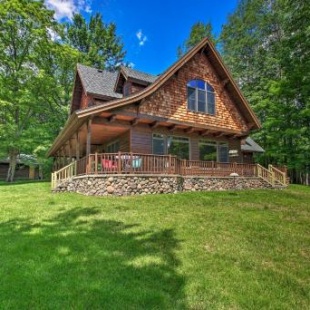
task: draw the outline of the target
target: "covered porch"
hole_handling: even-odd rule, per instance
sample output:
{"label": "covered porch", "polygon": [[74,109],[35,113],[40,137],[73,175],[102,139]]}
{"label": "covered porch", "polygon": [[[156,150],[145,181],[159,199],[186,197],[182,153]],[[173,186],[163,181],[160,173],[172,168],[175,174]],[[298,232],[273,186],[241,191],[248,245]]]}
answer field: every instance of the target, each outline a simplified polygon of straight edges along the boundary
{"label": "covered porch", "polygon": [[234,179],[239,177],[256,178],[260,178],[266,181],[272,186],[287,186],[287,177],[285,169],[271,166],[267,169],[258,164],[228,163],[223,163],[212,161],[205,161],[181,159],[176,156],[168,155],[160,155],[126,152],[118,152],[116,153],[94,153],[72,162],[66,166],[52,174],[52,189],[55,189],[60,183],[75,177],[82,176],[106,176],[111,175],[116,176],[131,176],[135,175],[152,176],[183,176],[221,178],[230,178]]}

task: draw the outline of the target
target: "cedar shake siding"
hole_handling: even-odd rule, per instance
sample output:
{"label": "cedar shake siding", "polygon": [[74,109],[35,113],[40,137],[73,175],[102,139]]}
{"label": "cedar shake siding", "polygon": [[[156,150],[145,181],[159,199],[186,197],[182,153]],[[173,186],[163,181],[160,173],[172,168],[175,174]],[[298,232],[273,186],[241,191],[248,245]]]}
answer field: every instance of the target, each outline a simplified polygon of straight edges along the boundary
{"label": "cedar shake siding", "polygon": [[[160,88],[153,94],[146,99],[140,107],[139,112],[143,114],[148,114],[154,116],[166,118],[173,120],[191,122],[189,123],[209,125],[213,127],[217,127],[245,132],[249,130],[245,122],[240,113],[221,84],[215,71],[205,55],[198,53],[186,64],[179,70],[175,76],[171,78]],[[201,79],[211,84],[215,91],[215,115],[210,115],[205,113],[189,111],[187,108],[187,83],[194,79]]]}

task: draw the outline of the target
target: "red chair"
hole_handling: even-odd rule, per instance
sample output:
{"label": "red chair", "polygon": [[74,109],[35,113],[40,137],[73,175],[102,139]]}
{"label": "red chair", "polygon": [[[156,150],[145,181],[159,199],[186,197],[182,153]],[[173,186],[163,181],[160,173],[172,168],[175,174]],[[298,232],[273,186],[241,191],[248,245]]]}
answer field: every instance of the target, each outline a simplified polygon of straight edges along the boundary
{"label": "red chair", "polygon": [[113,163],[113,161],[111,160],[106,159],[102,159],[102,167],[103,171],[113,171],[117,170],[118,167],[117,164]]}

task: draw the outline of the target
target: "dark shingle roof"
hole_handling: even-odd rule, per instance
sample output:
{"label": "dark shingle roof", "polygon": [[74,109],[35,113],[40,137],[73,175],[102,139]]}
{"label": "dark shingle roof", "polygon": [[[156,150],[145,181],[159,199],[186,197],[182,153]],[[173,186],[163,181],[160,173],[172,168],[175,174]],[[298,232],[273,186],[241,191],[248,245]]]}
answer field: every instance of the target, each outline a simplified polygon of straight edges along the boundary
{"label": "dark shingle roof", "polygon": [[254,141],[251,137],[247,137],[244,144],[241,145],[241,150],[244,151],[252,152],[263,153],[266,151]]}
{"label": "dark shingle roof", "polygon": [[114,87],[118,76],[118,72],[116,70],[115,72],[103,70],[98,70],[98,69],[79,64],[78,63],[77,68],[83,85],[87,93],[88,93],[115,98],[122,98],[123,95],[114,91]]}
{"label": "dark shingle roof", "polygon": [[136,70],[134,70],[134,69],[122,66],[121,68],[127,77],[135,79],[141,81],[149,83],[153,83],[157,78],[158,76],[153,75]]}

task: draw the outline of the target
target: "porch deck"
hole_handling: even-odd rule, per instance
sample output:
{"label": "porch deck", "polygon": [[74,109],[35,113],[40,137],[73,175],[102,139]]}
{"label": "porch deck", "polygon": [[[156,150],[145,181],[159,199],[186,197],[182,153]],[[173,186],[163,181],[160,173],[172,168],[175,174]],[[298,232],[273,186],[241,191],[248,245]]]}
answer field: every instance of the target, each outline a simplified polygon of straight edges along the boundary
{"label": "porch deck", "polygon": [[209,177],[233,177],[237,176],[244,177],[259,177],[267,181],[273,186],[277,184],[287,186],[287,181],[286,172],[274,167],[270,165],[267,169],[257,164],[227,163],[222,163],[211,161],[185,160],[171,155],[161,155],[117,152],[119,153],[97,153],[86,156],[66,166],[52,174],[52,188],[55,188],[61,181],[66,180],[75,176],[89,175],[126,174],[149,175],[171,175]]}

